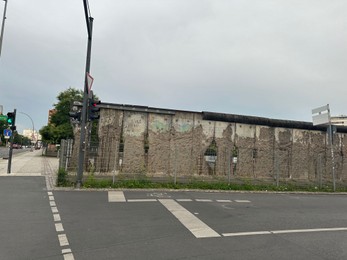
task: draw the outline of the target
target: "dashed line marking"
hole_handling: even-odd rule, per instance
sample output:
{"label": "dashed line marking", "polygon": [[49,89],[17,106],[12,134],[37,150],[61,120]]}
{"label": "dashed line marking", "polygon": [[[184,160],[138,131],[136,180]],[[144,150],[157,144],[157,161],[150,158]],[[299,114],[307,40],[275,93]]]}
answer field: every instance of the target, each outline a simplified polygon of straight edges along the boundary
{"label": "dashed line marking", "polygon": [[192,202],[192,199],[176,199],[176,201],[181,202]]}
{"label": "dashed line marking", "polygon": [[62,255],[64,256],[64,260],[74,260],[74,257],[72,253],[70,253]]}
{"label": "dashed line marking", "polygon": [[[51,206],[51,210],[53,214],[53,218],[55,223],[55,227],[56,231],[58,234],[58,238],[60,246],[63,247],[69,246],[69,243],[66,234],[59,234],[59,233],[64,232],[63,224],[61,222],[61,218],[59,214],[58,213],[58,209],[55,202],[54,198],[53,193],[49,191],[48,193],[50,206]],[[61,250],[64,258],[64,260],[74,260],[74,257],[72,252],[70,248],[65,248]]]}
{"label": "dashed line marking", "polygon": [[221,236],[215,231],[186,209],[174,200],[172,199],[159,199],[159,202],[165,207],[184,225],[196,238],[219,237]]}
{"label": "dashed line marking", "polygon": [[223,199],[221,200],[216,200],[216,202],[225,203],[231,203],[232,201],[227,199]]}
{"label": "dashed line marking", "polygon": [[125,195],[124,197],[124,192],[120,191],[109,191],[108,194],[108,201],[111,202],[126,202]]}
{"label": "dashed line marking", "polygon": [[53,214],[54,221],[56,222],[61,221],[60,215],[58,214]]}
{"label": "dashed line marking", "polygon": [[59,242],[61,247],[66,246],[70,245],[69,244],[66,234],[58,234],[58,236]]}
{"label": "dashed line marking", "polygon": [[69,249],[62,249],[62,254],[65,254],[73,252],[70,250],[72,249],[67,248]]}
{"label": "dashed line marking", "polygon": [[55,226],[57,232],[63,232],[64,230],[62,223],[56,223]]}
{"label": "dashed line marking", "polygon": [[156,199],[129,199],[126,201],[131,202],[155,202],[158,200]]}
{"label": "dashed line marking", "polygon": [[[154,202],[159,200],[157,199],[126,199],[123,191],[108,191],[108,201],[111,202]],[[217,200],[209,199],[196,199],[182,198],[180,199],[174,199],[175,201],[180,202],[215,202],[213,201],[220,203],[229,203],[233,202],[233,200],[227,199],[215,199]],[[234,200],[234,202],[241,203],[249,203],[252,201],[246,200]],[[160,197],[160,195],[164,196],[169,196],[165,193],[164,195],[161,193],[152,193],[151,196],[155,196]]]}

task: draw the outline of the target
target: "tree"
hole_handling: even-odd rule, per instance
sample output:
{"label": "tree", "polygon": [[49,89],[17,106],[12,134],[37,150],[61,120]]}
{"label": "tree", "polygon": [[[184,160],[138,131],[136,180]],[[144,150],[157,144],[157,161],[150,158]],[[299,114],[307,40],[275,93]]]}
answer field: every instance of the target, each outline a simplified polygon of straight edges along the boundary
{"label": "tree", "polygon": [[57,97],[59,103],[53,104],[56,111],[55,114],[52,115],[50,124],[40,129],[40,133],[44,142],[56,144],[60,143],[61,139],[66,139],[73,138],[73,134],[72,127],[70,121],[69,112],[73,101],[78,101],[82,102],[83,98],[83,91],[75,89],[70,87],[70,88],[60,93]]}
{"label": "tree", "polygon": [[2,134],[4,131],[4,129],[7,129],[8,125],[6,121],[0,121],[0,133],[1,137],[0,141],[0,145],[5,145],[6,141],[3,135]]}

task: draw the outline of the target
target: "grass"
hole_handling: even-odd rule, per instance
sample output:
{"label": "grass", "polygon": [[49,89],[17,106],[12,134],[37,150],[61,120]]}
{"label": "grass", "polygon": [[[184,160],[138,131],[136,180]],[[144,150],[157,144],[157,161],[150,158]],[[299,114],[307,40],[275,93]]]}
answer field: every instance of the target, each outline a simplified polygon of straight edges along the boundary
{"label": "grass", "polygon": [[[238,180],[234,180],[229,185],[227,182],[213,179],[208,181],[204,181],[197,179],[192,179],[181,182],[174,183],[173,180],[160,181],[154,181],[148,178],[144,175],[138,176],[137,179],[129,179],[124,176],[122,177],[118,177],[117,181],[113,183],[112,179],[108,178],[96,177],[93,172],[90,172],[83,182],[82,188],[106,189],[111,188],[140,189],[174,189],[181,190],[179,189],[204,190],[221,190],[228,191],[226,190],[241,191],[263,191],[286,192],[333,192],[332,184],[324,185],[320,187],[313,183],[305,182],[307,183],[300,183],[293,181],[279,184],[278,186],[274,183],[264,182],[248,179]],[[69,176],[67,172],[63,169],[59,169],[58,173],[57,182],[57,187],[71,187],[76,184],[71,180],[72,176]],[[337,185],[336,192],[347,192],[347,188],[346,185]]]}
{"label": "grass", "polygon": [[[248,181],[244,181],[243,183],[233,183],[229,184],[225,182],[218,182],[192,181],[183,183],[163,182],[155,182],[147,179],[119,180],[114,183],[110,179],[98,178],[91,174],[87,177],[83,183],[83,188],[94,188],[98,189],[107,188],[116,188],[139,189],[188,189],[211,190],[224,190],[247,191],[266,191],[289,192],[299,191],[304,192],[333,192],[332,187],[327,185],[320,188],[314,185],[300,185],[293,183],[278,186],[274,184],[254,184]],[[338,192],[347,192],[347,187],[340,187],[335,190]]]}

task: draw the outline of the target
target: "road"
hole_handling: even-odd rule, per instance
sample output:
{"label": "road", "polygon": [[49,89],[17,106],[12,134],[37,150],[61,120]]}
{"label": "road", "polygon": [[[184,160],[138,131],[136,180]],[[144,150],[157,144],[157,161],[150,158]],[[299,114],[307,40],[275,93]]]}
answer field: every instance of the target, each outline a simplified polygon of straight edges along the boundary
{"label": "road", "polygon": [[[7,158],[9,154],[9,148],[4,147],[0,147],[0,159],[3,158]],[[30,148],[24,148],[22,149],[15,149],[11,150],[13,151],[13,154],[15,154],[23,152],[30,151]]]}
{"label": "road", "polygon": [[[294,194],[184,191],[135,190],[99,191],[61,190],[47,188],[47,176],[26,176],[22,171],[20,176],[0,175],[0,228],[0,259],[171,259],[347,259],[347,194]],[[28,152],[28,156],[32,156],[30,163],[43,159]]]}

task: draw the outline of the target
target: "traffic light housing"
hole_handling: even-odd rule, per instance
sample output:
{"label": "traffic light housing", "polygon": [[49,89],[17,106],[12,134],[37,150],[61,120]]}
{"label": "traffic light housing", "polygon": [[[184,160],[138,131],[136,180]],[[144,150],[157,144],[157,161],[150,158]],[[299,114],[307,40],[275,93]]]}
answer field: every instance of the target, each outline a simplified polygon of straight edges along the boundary
{"label": "traffic light housing", "polygon": [[78,101],[74,101],[71,107],[71,110],[69,111],[69,115],[72,121],[72,122],[77,123],[81,121],[81,112],[83,104],[82,103]]}
{"label": "traffic light housing", "polygon": [[15,130],[16,130],[15,122],[16,114],[15,112],[8,112],[7,115],[7,122],[10,127],[10,129],[14,131]]}
{"label": "traffic light housing", "polygon": [[100,112],[100,107],[98,105],[102,102],[98,100],[94,100],[94,97],[92,97],[88,99],[88,116],[91,121],[96,120],[98,120],[100,117],[99,110]]}

